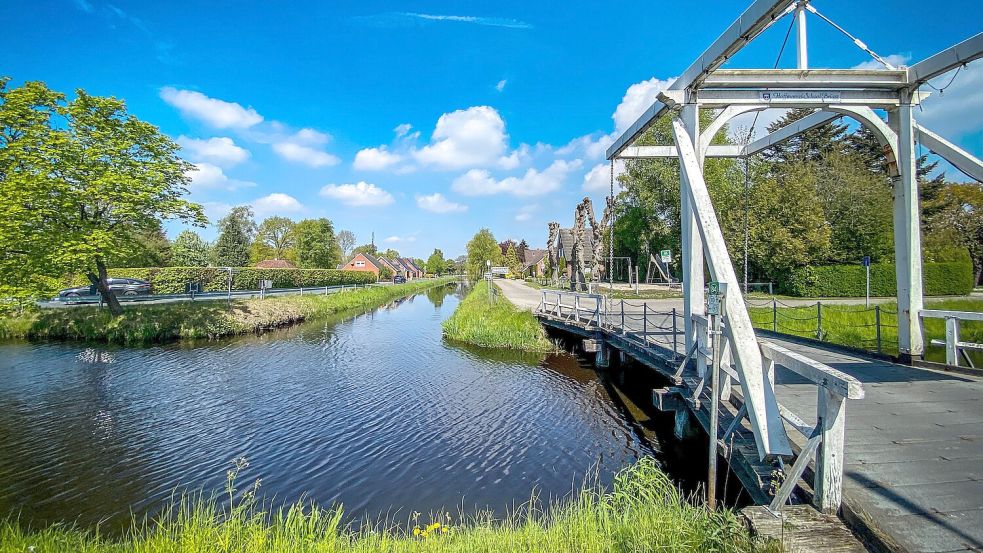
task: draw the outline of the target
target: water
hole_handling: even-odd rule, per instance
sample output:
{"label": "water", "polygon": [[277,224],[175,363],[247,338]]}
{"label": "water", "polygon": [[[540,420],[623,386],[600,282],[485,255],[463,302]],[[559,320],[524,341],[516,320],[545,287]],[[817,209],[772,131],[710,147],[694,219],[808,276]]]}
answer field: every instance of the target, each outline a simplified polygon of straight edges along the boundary
{"label": "water", "polygon": [[[62,343],[10,343],[0,345],[0,514],[13,514],[29,525],[70,521],[112,529],[167,506],[174,491],[222,492],[231,459],[244,455],[251,465],[240,475],[240,490],[261,477],[261,493],[279,503],[309,498],[324,506],[341,502],[351,517],[407,519],[412,511],[492,509],[500,513],[527,500],[536,489],[541,499],[568,495],[595,467],[602,483],[640,456],[657,452],[656,423],[630,405],[624,394],[646,397],[652,387],[644,383],[618,391],[582,360],[566,354],[543,357],[493,354],[448,343],[441,338],[440,321],[449,316],[461,298],[450,288],[435,290],[349,319],[312,322],[283,331],[217,342],[128,348]],[[674,450],[660,453],[671,465]]]}

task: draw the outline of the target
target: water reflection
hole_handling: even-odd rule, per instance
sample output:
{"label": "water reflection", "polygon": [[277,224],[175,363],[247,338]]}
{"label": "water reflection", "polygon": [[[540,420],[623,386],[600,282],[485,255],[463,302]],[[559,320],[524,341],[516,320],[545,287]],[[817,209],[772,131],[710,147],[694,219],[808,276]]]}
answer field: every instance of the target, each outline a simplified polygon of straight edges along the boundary
{"label": "water reflection", "polygon": [[53,343],[0,345],[0,492],[0,514],[16,514],[27,524],[69,521],[111,529],[164,507],[174,490],[221,491],[229,460],[242,455],[251,460],[242,482],[263,477],[262,492],[282,503],[306,497],[322,504],[343,503],[352,517],[388,515],[404,518],[412,511],[487,507],[502,513],[506,507],[527,500],[535,487],[543,498],[566,495],[595,465],[602,483],[637,457],[657,450],[650,421],[635,423],[636,413],[584,361],[569,355],[530,356],[515,352],[492,352],[443,342],[439,323],[455,309],[461,292],[451,285],[351,317],[326,319],[271,333],[218,342],[129,349]]}

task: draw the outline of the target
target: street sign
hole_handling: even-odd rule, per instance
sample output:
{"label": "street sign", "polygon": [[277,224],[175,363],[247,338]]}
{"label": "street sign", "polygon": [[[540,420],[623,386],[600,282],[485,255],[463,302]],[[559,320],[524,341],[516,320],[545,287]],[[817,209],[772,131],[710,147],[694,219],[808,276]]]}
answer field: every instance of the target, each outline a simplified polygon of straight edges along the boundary
{"label": "street sign", "polygon": [[671,250],[665,249],[667,250],[661,250],[660,255],[661,259],[663,263],[670,263],[671,261]]}
{"label": "street sign", "polygon": [[509,271],[507,267],[499,266],[493,266],[495,267],[491,267],[491,273],[495,275],[507,275]]}
{"label": "street sign", "polygon": [[870,256],[864,256],[862,260],[862,262],[863,266],[868,267],[869,267],[871,263]]}
{"label": "street sign", "polygon": [[272,289],[273,287],[273,281],[271,280],[260,280],[259,285],[261,290],[262,289]]}
{"label": "street sign", "polygon": [[719,295],[720,291],[720,283],[716,281],[712,281],[708,283],[708,295]]}
{"label": "street sign", "polygon": [[707,307],[707,315],[721,315],[720,288],[720,283],[716,281],[712,281],[708,284]]}

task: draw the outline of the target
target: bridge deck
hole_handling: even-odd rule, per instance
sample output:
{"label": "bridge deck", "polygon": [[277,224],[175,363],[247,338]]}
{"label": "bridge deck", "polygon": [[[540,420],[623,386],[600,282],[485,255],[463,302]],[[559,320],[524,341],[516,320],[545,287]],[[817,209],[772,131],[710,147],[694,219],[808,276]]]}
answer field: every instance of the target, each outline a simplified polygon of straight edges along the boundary
{"label": "bridge deck", "polygon": [[[863,382],[866,398],[848,403],[843,492],[844,517],[851,523],[873,528],[883,543],[901,550],[930,552],[983,551],[983,378],[907,366],[780,339],[769,340],[848,374]],[[816,385],[780,368],[776,373],[776,393],[780,402],[811,425],[815,423]],[[500,288],[514,304],[534,310],[541,298],[540,292],[515,281],[499,281]],[[682,311],[681,300],[653,300],[634,303],[628,313]],[[658,337],[661,348],[672,349],[671,337]],[[625,325],[630,333],[638,323],[628,318]],[[797,432],[789,432],[790,437],[802,444]],[[677,353],[682,354],[682,345],[677,342]]]}

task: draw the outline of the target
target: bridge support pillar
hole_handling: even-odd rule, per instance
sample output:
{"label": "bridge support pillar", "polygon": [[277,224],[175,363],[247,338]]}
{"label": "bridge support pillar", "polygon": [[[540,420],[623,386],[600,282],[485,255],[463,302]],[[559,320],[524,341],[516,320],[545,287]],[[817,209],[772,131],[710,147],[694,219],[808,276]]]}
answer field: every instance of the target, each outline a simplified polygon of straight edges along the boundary
{"label": "bridge support pillar", "polygon": [[[685,347],[684,353],[690,351],[696,339],[692,317],[693,313],[702,314],[704,310],[704,254],[703,243],[699,230],[695,212],[691,204],[691,197],[688,190],[690,185],[688,179],[680,178],[681,222],[681,242],[682,272],[681,276],[684,295],[684,325]],[[699,142],[700,132],[699,109],[697,103],[687,103],[682,109],[680,117],[688,132],[688,138],[692,138],[695,152],[702,152]],[[698,162],[702,165],[702,159]]]}
{"label": "bridge support pillar", "polygon": [[610,365],[610,357],[611,347],[605,342],[601,340],[595,353],[595,365],[599,368],[608,368]]}
{"label": "bridge support pillar", "polygon": [[889,124],[896,133],[898,141],[898,153],[897,166],[899,176],[894,178],[894,232],[898,309],[898,331],[899,353],[902,360],[910,363],[913,358],[921,356],[924,350],[923,338],[918,314],[923,308],[922,262],[920,226],[920,211],[916,163],[917,158],[914,146],[914,128],[913,107],[906,93],[901,105],[888,113]]}

